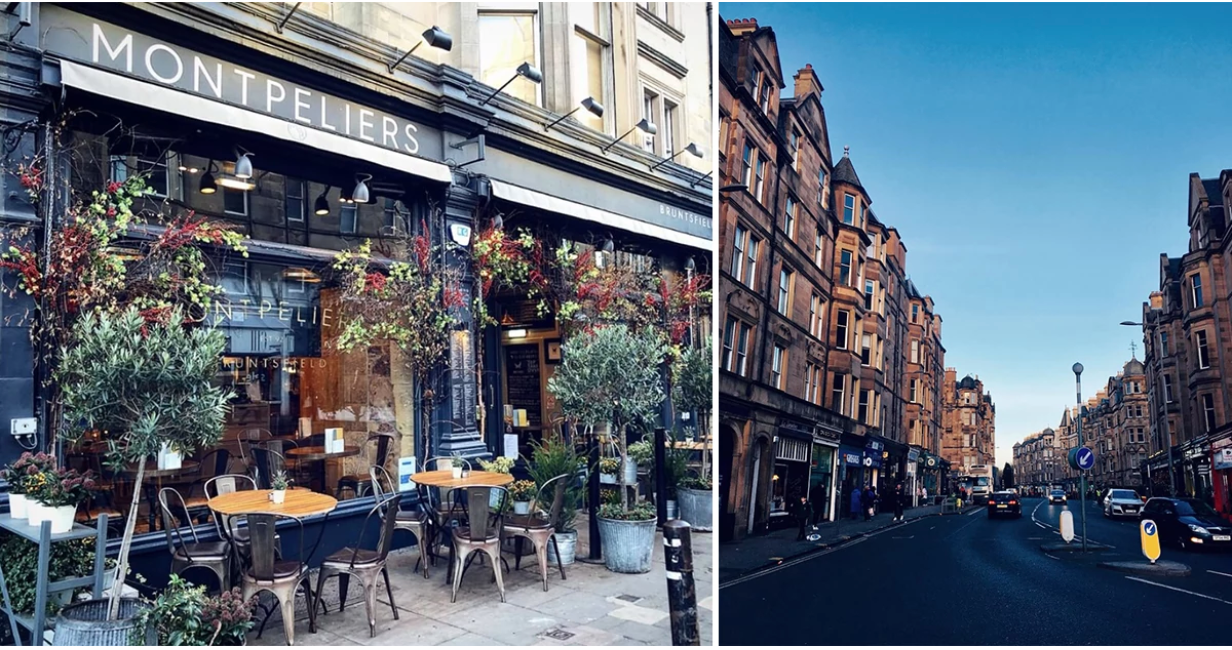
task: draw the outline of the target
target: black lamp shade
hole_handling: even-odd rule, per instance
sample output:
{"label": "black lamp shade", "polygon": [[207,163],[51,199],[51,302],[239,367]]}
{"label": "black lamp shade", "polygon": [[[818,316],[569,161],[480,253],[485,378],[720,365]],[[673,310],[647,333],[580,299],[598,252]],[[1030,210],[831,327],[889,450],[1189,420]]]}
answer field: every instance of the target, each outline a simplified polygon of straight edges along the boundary
{"label": "black lamp shade", "polygon": [[528,62],[524,62],[517,68],[516,72],[517,74],[526,78],[532,82],[538,84],[542,82],[543,78],[542,72],[539,69]]}
{"label": "black lamp shade", "polygon": [[434,26],[424,31],[422,35],[425,43],[431,47],[445,51],[450,51],[452,47],[452,36],[439,28]]}
{"label": "black lamp shade", "polygon": [[327,196],[326,195],[328,188],[317,197],[314,203],[314,213],[319,216],[324,216],[329,214],[330,208]]}
{"label": "black lamp shade", "polygon": [[657,126],[647,119],[642,119],[636,124],[636,128],[649,135],[653,135],[657,134]]}
{"label": "black lamp shade", "polygon": [[208,171],[202,175],[199,185],[199,192],[203,194],[214,194],[217,190],[217,185],[213,174],[209,171]]}
{"label": "black lamp shade", "polygon": [[581,101],[581,106],[597,118],[601,118],[603,116],[605,109],[603,105],[592,97],[587,97]]}

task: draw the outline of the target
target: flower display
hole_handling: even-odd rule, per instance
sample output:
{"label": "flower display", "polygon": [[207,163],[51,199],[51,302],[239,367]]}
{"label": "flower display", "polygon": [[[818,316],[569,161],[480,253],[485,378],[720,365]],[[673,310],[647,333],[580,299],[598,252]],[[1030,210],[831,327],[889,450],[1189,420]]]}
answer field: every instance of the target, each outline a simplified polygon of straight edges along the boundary
{"label": "flower display", "polygon": [[0,471],[0,478],[4,479],[8,485],[10,494],[28,494],[28,485],[32,478],[55,468],[56,464],[54,456],[41,452],[36,453],[24,452],[18,459]]}
{"label": "flower display", "polygon": [[76,506],[88,499],[96,486],[92,472],[88,471],[83,474],[73,469],[54,469],[38,472],[28,477],[26,483],[27,495],[45,506],[53,507]]}

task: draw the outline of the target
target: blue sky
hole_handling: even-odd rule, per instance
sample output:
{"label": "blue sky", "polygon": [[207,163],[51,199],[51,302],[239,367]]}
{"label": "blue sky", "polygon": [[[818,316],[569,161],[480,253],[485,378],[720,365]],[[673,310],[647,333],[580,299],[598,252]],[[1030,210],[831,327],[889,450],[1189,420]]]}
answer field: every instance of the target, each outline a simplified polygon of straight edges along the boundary
{"label": "blue sky", "polygon": [[879,219],[898,228],[907,245],[907,271],[922,291],[932,295],[942,316],[947,365],[981,377],[997,405],[997,464],[1010,460],[1012,444],[1031,432],[1058,425],[1063,409],[1075,399],[1072,363],[1084,363],[1083,397],[1090,397],[1129,359],[1131,341],[1141,355],[1141,329],[1118,326],[1121,320],[1140,320],[1142,302],[1158,287],[1159,253],[1178,256],[1186,252],[1188,173],[1211,177],[1232,165],[1232,41],[1221,26],[1232,23],[1232,9],[1225,5],[936,5],[720,3],[723,20],[752,17],[776,30],[787,88],[795,71],[810,62],[820,76],[835,161],[846,145]]}

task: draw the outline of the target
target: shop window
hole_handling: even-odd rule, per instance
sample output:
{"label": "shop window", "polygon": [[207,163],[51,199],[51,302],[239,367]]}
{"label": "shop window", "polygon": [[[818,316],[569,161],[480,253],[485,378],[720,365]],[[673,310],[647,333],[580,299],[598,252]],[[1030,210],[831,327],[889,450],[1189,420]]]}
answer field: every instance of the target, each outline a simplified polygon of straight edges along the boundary
{"label": "shop window", "polygon": [[340,217],[340,222],[339,229],[341,234],[353,234],[357,232],[358,224],[358,205],[353,203],[341,206],[339,211]]}
{"label": "shop window", "polygon": [[131,175],[146,174],[146,184],[152,191],[154,196],[160,198],[168,198],[171,185],[168,161],[168,155],[165,153],[157,157],[145,157],[133,155],[110,155],[110,179],[117,182],[125,182]]}
{"label": "shop window", "polygon": [[306,215],[306,183],[302,180],[287,177],[285,185],[285,217],[287,222],[304,222]]}
{"label": "shop window", "polygon": [[478,78],[486,85],[497,88],[516,76],[503,92],[531,104],[539,104],[539,85],[515,74],[517,69],[523,62],[539,67],[537,12],[515,12],[479,11],[478,16],[480,67]]}
{"label": "shop window", "polygon": [[218,191],[223,195],[224,211],[227,215],[248,216],[249,212],[248,192],[243,190],[237,190],[223,187]]}

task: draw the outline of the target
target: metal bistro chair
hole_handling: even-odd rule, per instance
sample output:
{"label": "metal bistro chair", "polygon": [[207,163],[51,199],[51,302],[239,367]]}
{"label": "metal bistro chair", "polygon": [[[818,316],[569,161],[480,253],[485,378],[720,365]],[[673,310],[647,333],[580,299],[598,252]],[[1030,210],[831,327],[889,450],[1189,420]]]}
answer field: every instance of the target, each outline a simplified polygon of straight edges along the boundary
{"label": "metal bistro chair", "polygon": [[[504,535],[528,538],[533,544],[538,562],[544,591],[548,590],[548,568],[547,543],[551,542],[555,551],[562,580],[567,580],[555,534],[554,522],[558,519],[563,506],[567,483],[572,475],[564,474],[552,478],[542,486],[530,504],[530,515],[508,515],[502,528]],[[545,517],[538,509],[544,502],[545,495],[549,493],[550,488],[552,496],[550,508]],[[521,553],[520,543],[514,569],[520,569]]]}
{"label": "metal bistro chair", "polygon": [[[450,489],[450,500],[454,505],[451,512],[466,522],[452,529],[451,563],[452,587],[451,603],[456,603],[457,592],[472,554],[482,552],[490,558],[501,598],[501,603],[505,601],[500,548],[502,536],[503,513],[508,503],[508,492],[504,487],[492,486],[469,486]],[[490,505],[494,491],[498,496],[498,506],[493,509]],[[463,560],[468,560],[464,567]]]}
{"label": "metal bistro chair", "polygon": [[[428,561],[436,559],[429,547],[430,541],[435,533],[431,515],[422,509],[428,504],[426,486],[415,485],[420,498],[420,511],[399,510],[396,515],[395,529],[409,531],[414,535],[419,551],[416,568],[422,564],[424,579],[429,578]],[[378,501],[388,494],[400,492],[388,471],[383,466],[372,466],[370,470],[371,485]]]}
{"label": "metal bistro chair", "polygon": [[[245,601],[262,592],[269,592],[275,597],[281,609],[285,636],[289,645],[294,645],[295,599],[300,584],[304,586],[309,617],[309,631],[315,633],[315,614],[310,569],[304,561],[304,529],[302,521],[293,517],[269,514],[248,514],[247,520],[251,546],[251,565],[242,573],[242,597]],[[279,538],[275,530],[279,521],[294,522],[293,527],[298,527],[299,552],[296,560],[281,559],[278,552]],[[258,632],[258,638],[263,631],[265,621]]]}
{"label": "metal bistro chair", "polygon": [[[356,496],[364,496],[365,492],[373,489],[370,474],[354,474],[339,478],[335,492],[335,498],[339,498],[343,490],[349,490]],[[389,448],[394,439],[394,434],[386,432],[375,432],[369,434],[364,444],[367,445],[376,442],[376,456],[370,460],[369,466],[377,466],[384,467],[388,459]]]}
{"label": "metal bistro chair", "polygon": [[[159,492],[159,500],[168,549],[171,555],[171,572],[182,576],[189,568],[202,567],[213,571],[219,580],[220,592],[227,592],[230,588],[231,545],[226,541],[212,542],[201,542],[192,524],[188,508],[182,496],[174,487],[164,487]],[[188,541],[176,521],[182,517],[188,521],[188,532],[192,538]]]}
{"label": "metal bistro chair", "polygon": [[209,513],[208,502],[209,497],[204,491],[204,483],[213,476],[225,475],[229,473],[231,457],[230,451],[225,448],[217,448],[205,454],[202,458],[199,465],[196,478],[189,486],[188,493],[185,497],[184,501],[193,519],[203,523]]}
{"label": "metal bistro chair", "polygon": [[251,447],[254,463],[252,470],[253,478],[260,489],[271,489],[271,480],[275,473],[286,471],[286,457],[280,452],[264,444]]}
{"label": "metal bistro chair", "polygon": [[[229,516],[214,513],[213,517],[216,531],[220,538],[230,542],[233,553],[233,569],[242,568],[250,556],[250,540],[248,528],[238,525],[245,520],[243,516]],[[255,479],[245,474],[225,474],[210,478],[204,484],[204,489],[207,499],[244,490],[257,490]]]}
{"label": "metal bistro chair", "polygon": [[250,471],[254,464],[254,458],[251,452],[252,447],[261,443],[273,439],[273,432],[263,428],[250,428],[239,431],[236,436],[237,445],[241,460],[246,470]]}
{"label": "metal bistro chair", "polygon": [[[384,579],[394,620],[399,620],[398,610],[395,604],[386,565],[386,561],[396,526],[401,497],[397,492],[380,498],[367,515],[357,537],[354,547],[345,547],[327,557],[321,565],[317,584],[316,600],[311,605],[314,611],[321,601],[321,596],[325,580],[334,576],[339,577],[340,611],[345,608],[350,575],[359,578],[364,590],[366,611],[370,628],[370,637],[376,637],[375,608],[378,576]],[[381,523],[375,551],[362,547],[364,537],[375,514]]]}
{"label": "metal bistro chair", "polygon": [[[450,491],[442,488],[427,488],[427,494],[428,512],[432,519],[433,528],[437,534],[437,539],[432,543],[430,548],[434,563],[440,543],[448,542],[450,524],[449,520],[454,505],[450,500]],[[432,471],[440,469],[437,465],[444,460],[447,464],[452,463],[453,456],[439,456],[430,458],[423,463],[422,471]],[[465,468],[469,471],[471,466],[469,460],[464,459],[466,463]],[[450,469],[449,465],[445,469]]]}

